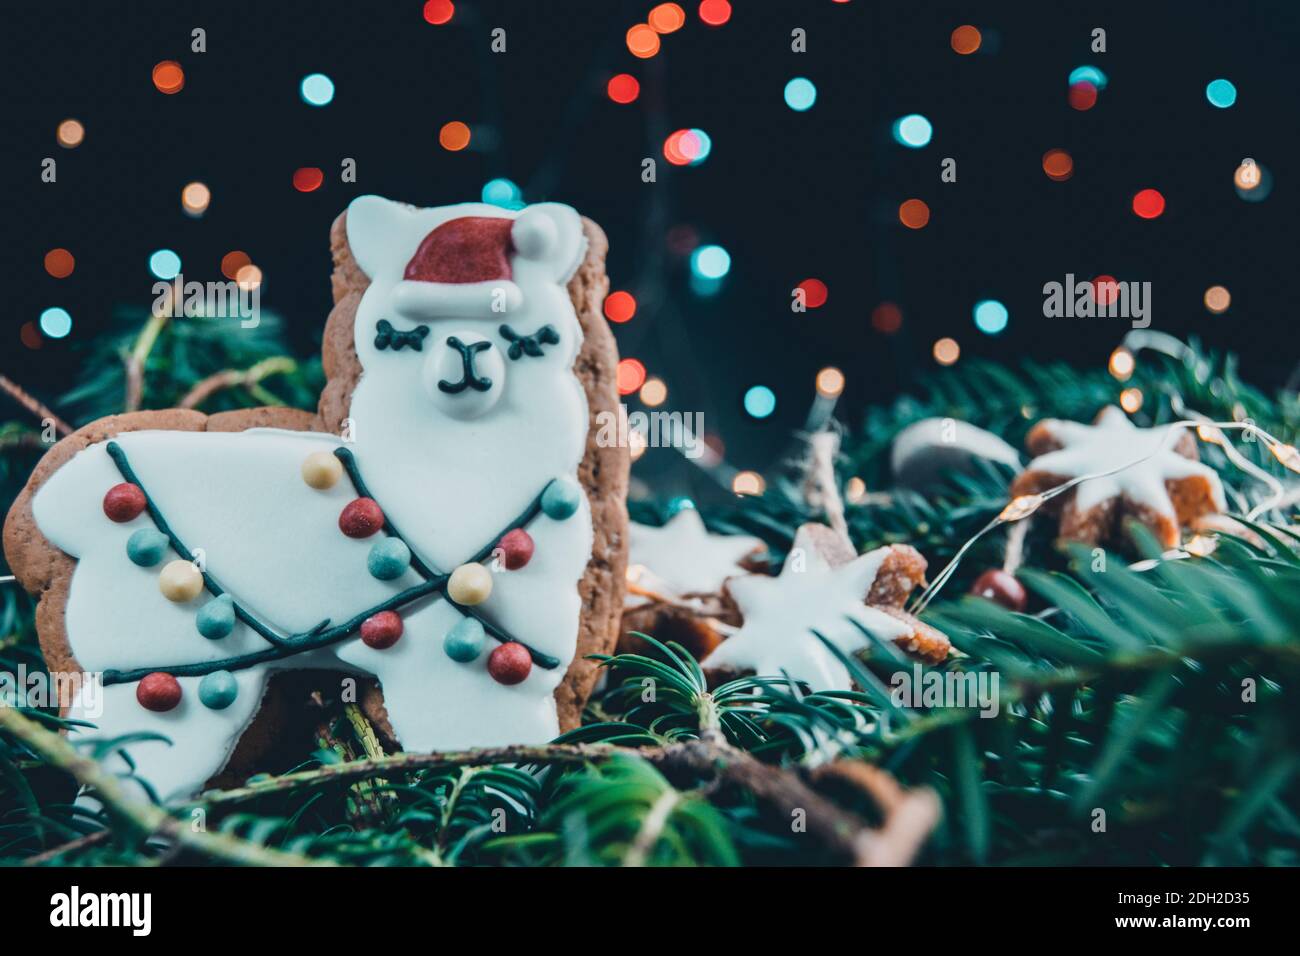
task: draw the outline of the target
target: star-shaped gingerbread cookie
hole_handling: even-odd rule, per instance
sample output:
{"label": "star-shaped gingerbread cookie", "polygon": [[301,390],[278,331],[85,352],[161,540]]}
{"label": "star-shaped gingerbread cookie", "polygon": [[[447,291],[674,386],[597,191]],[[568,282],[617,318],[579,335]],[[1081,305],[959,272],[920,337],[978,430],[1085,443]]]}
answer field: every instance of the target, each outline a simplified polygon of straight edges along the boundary
{"label": "star-shaped gingerbread cookie", "polygon": [[[754,536],[710,534],[696,509],[686,506],[661,527],[630,523],[629,528],[629,578],[633,584],[642,584],[641,590],[650,590],[676,597],[688,595],[719,593],[725,578],[747,572],[742,561],[765,547],[764,542]],[[629,604],[639,603],[634,592],[629,592]]]}
{"label": "star-shaped gingerbread cookie", "polygon": [[1011,485],[1011,496],[1039,494],[1080,476],[1097,474],[1063,495],[1060,508],[1060,537],[1093,544],[1117,538],[1127,517],[1134,518],[1150,529],[1166,549],[1179,544],[1180,528],[1207,514],[1226,510],[1223,488],[1215,471],[1198,460],[1195,436],[1184,428],[1171,435],[1172,426],[1138,428],[1119,407],[1108,406],[1099,413],[1092,425],[1053,419],[1041,420],[1030,431],[1025,442],[1033,459]]}
{"label": "star-shaped gingerbread cookie", "polygon": [[729,579],[726,588],[742,615],[742,627],[701,661],[706,670],[728,674],[754,673],[763,676],[779,676],[783,672],[817,690],[850,690],[852,677],[837,656],[818,639],[815,631],[849,655],[870,647],[871,640],[862,630],[933,663],[942,662],[951,648],[946,636],[906,613],[902,606],[913,588],[924,582],[926,561],[913,547],[894,544],[857,556],[847,541],[825,526],[807,523],[798,530],[790,556],[777,577],[753,575]]}

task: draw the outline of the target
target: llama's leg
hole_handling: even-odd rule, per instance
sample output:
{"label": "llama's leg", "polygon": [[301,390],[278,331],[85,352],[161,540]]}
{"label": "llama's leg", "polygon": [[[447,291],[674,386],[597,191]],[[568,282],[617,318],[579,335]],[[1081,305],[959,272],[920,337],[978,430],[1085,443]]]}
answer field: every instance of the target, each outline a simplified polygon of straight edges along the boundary
{"label": "llama's leg", "polygon": [[[234,672],[238,696],[224,709],[211,709],[200,702],[199,687],[202,677],[179,677],[182,694],[180,703],[170,711],[159,713],[146,709],[136,700],[137,684],[118,684],[106,687],[88,686],[77,691],[68,716],[96,725],[75,730],[69,740],[80,747],[95,747],[111,773],[126,773],[130,767],[121,752],[125,751],[134,767],[133,777],[147,781],[162,802],[184,800],[199,792],[205,781],[223,767],[239,738],[259,708],[267,679],[263,667]],[[168,738],[128,740],[112,754],[103,750],[114,738],[154,735]],[[138,793],[146,792],[133,783],[127,785]]]}

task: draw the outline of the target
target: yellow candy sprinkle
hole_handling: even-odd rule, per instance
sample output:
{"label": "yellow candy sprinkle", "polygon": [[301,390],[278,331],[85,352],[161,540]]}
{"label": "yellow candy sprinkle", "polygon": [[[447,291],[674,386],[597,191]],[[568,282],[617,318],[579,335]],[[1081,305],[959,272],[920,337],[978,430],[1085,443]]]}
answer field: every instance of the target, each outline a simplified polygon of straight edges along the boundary
{"label": "yellow candy sprinkle", "polygon": [[451,574],[447,587],[447,594],[454,603],[468,606],[479,605],[487,599],[492,589],[492,573],[480,563],[466,563],[456,568]]}
{"label": "yellow candy sprinkle", "polygon": [[318,451],[310,454],[304,459],[301,468],[302,478],[307,485],[318,490],[327,490],[335,486],[343,475],[343,468],[339,459],[330,452]]}
{"label": "yellow candy sprinkle", "polygon": [[189,561],[177,559],[164,566],[159,576],[159,589],[168,600],[179,603],[191,601],[203,591],[204,585],[202,576],[198,569]]}

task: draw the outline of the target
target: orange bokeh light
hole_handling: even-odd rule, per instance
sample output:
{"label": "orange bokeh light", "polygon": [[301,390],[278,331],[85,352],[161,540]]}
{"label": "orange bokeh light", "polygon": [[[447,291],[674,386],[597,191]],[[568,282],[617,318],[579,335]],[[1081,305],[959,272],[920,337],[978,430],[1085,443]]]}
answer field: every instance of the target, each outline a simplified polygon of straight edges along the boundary
{"label": "orange bokeh light", "polygon": [[75,258],[66,248],[53,248],[44,256],[44,267],[50,276],[61,279],[70,276],[75,268]]}
{"label": "orange bokeh light", "polygon": [[451,121],[442,126],[439,133],[439,144],[448,151],[459,151],[464,149],[469,145],[471,137],[471,130],[465,123],[458,121]]}
{"label": "orange bokeh light", "polygon": [[235,280],[240,269],[251,263],[250,257],[242,251],[234,250],[223,256],[220,267],[222,272],[228,279]]}
{"label": "orange bokeh light", "polygon": [[648,25],[658,33],[665,34],[674,32],[684,25],[686,17],[685,11],[676,3],[660,3],[651,10],[648,18]]}
{"label": "orange bokeh light", "polygon": [[953,30],[950,39],[952,49],[958,54],[967,55],[975,53],[980,47],[982,38],[979,30],[971,25],[962,25]]}
{"label": "orange bokeh light", "polygon": [[152,71],[152,79],[155,86],[160,92],[168,95],[178,93],[183,89],[185,80],[184,71],[178,62],[169,60],[162,61],[155,65]]}
{"label": "orange bokeh light", "polygon": [[83,141],[85,132],[83,124],[78,120],[69,118],[63,121],[58,126],[56,132],[56,139],[59,145],[69,149],[77,147]]}
{"label": "orange bokeh light", "polygon": [[1073,173],[1073,160],[1069,153],[1062,149],[1053,149],[1045,153],[1042,159],[1042,168],[1049,179],[1058,182],[1062,182],[1071,178]]}
{"label": "orange bokeh light", "polygon": [[626,36],[626,43],[629,50],[633,55],[639,58],[651,58],[659,52],[660,46],[659,34],[647,24],[635,24],[628,30]]}
{"label": "orange bokeh light", "polygon": [[618,392],[622,395],[629,395],[639,390],[646,381],[647,374],[645,366],[638,360],[634,358],[625,358],[618,363],[616,376]]}
{"label": "orange bokeh light", "polygon": [[923,228],[928,224],[930,217],[930,211],[928,205],[920,199],[910,199],[903,202],[899,208],[899,220],[907,227],[915,230]]}
{"label": "orange bokeh light", "polygon": [[701,21],[710,26],[721,26],[729,21],[732,11],[731,4],[726,0],[702,0],[697,11]]}

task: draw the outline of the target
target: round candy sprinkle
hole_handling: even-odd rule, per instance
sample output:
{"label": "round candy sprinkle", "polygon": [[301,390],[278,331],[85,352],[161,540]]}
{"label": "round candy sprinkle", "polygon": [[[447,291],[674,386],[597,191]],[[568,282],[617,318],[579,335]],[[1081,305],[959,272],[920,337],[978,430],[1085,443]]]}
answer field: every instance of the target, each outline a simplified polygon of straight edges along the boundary
{"label": "round candy sprinkle", "polygon": [[556,478],[550,482],[542,494],[541,503],[542,511],[549,517],[556,520],[563,520],[572,516],[579,508],[581,491],[572,480],[565,478]]}
{"label": "round candy sprinkle", "polygon": [[128,558],[135,564],[141,567],[151,567],[157,565],[161,560],[168,546],[169,542],[165,535],[153,528],[140,528],[133,532],[129,538],[126,547]]}
{"label": "round candy sprinkle", "polygon": [[378,541],[373,545],[368,555],[367,564],[370,574],[380,580],[392,580],[398,578],[410,567],[411,553],[408,546],[399,539],[389,537]]}
{"label": "round candy sprinkle", "polygon": [[159,575],[159,589],[168,600],[179,603],[191,601],[204,589],[203,576],[190,560],[177,559],[165,565]]}
{"label": "round candy sprinkle", "polygon": [[141,488],[135,484],[123,482],[110,488],[103,500],[103,511],[112,521],[120,523],[131,521],[143,513],[146,507],[146,498]]}
{"label": "round candy sprinkle", "polygon": [[384,517],[379,505],[372,498],[358,498],[349,503],[340,514],[339,521],[340,530],[346,535],[353,538],[366,538],[376,533],[383,527]]}
{"label": "round candy sprinkle", "polygon": [[202,606],[196,617],[196,628],[203,637],[212,640],[222,639],[232,633],[236,620],[233,598],[228,594],[222,594]]}
{"label": "round candy sprinkle", "polygon": [[1027,594],[1023,585],[1012,574],[1000,569],[992,568],[982,573],[972,585],[970,593],[988,599],[1013,611],[1023,612],[1027,604]]}
{"label": "round candy sprinkle", "polygon": [[444,649],[448,657],[457,662],[464,663],[472,662],[480,656],[486,642],[486,633],[481,623],[473,618],[465,617],[454,626],[444,637]]}
{"label": "round candy sprinkle", "polygon": [[497,544],[497,549],[500,553],[501,560],[507,570],[517,570],[528,564],[535,552],[535,543],[527,531],[521,528],[516,528],[504,535]]}
{"label": "round candy sprinkle", "polygon": [[177,680],[170,674],[163,672],[155,672],[145,676],[137,685],[136,694],[138,702],[146,709],[156,712],[167,712],[179,705],[182,695],[182,690]]}
{"label": "round candy sprinkle", "polygon": [[532,667],[531,655],[524,646],[516,642],[509,642],[499,646],[489,655],[487,670],[494,680],[504,685],[512,685],[520,683],[528,677]]}
{"label": "round candy sprinkle", "polygon": [[404,628],[402,619],[396,612],[390,610],[379,612],[364,620],[360,629],[361,640],[369,647],[381,650],[390,647],[398,641],[403,634]]}
{"label": "round candy sprinkle", "polygon": [[343,467],[337,456],[325,451],[318,451],[310,454],[302,461],[301,474],[304,481],[309,487],[319,490],[327,490],[335,486],[343,475]]}
{"label": "round candy sprinkle", "polygon": [[471,606],[480,604],[486,600],[491,592],[493,583],[491,572],[481,564],[472,562],[458,566],[451,574],[447,584],[447,595],[454,603]]}
{"label": "round candy sprinkle", "polygon": [[218,670],[204,676],[200,682],[198,690],[198,695],[201,703],[206,707],[213,710],[221,710],[230,706],[238,696],[238,687],[235,677],[227,670]]}

